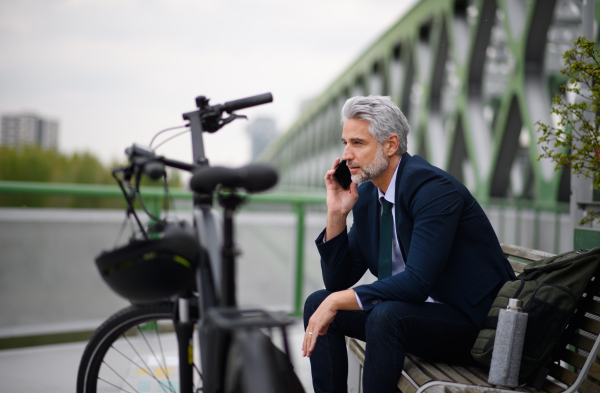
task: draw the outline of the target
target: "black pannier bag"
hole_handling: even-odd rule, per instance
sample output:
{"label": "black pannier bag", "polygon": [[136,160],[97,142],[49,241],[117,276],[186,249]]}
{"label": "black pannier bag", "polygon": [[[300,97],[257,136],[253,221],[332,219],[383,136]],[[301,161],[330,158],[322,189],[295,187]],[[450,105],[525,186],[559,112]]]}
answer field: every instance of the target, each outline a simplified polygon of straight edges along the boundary
{"label": "black pannier bag", "polygon": [[559,350],[567,345],[566,341],[584,313],[579,310],[586,309],[599,288],[600,247],[589,250],[572,251],[530,263],[526,265],[523,272],[513,281],[506,282],[500,290],[482,327],[471,353],[476,361],[486,366],[490,367],[499,313],[501,309],[506,309],[509,297],[522,300],[524,305],[522,311],[528,314],[528,318],[519,377],[519,383],[527,383],[536,388],[540,388],[548,374],[550,364],[555,361]]}

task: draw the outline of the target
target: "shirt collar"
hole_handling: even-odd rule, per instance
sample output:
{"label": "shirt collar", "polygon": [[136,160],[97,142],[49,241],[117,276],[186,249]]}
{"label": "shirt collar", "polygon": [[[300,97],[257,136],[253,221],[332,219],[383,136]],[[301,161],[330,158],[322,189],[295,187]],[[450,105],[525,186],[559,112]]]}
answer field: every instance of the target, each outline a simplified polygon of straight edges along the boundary
{"label": "shirt collar", "polygon": [[393,204],[395,203],[395,186],[398,169],[401,161],[402,157],[401,157],[396,168],[393,176],[388,186],[387,190],[385,194],[380,190],[382,189],[377,188],[378,192],[378,199],[381,204],[381,197],[384,197],[386,201],[387,201]]}

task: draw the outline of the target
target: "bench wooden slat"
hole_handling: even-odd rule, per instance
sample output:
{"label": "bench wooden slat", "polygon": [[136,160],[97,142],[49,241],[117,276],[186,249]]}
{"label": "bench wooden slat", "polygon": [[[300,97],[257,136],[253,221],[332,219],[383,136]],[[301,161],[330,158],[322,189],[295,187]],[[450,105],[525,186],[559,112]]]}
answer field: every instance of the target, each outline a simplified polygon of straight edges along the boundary
{"label": "bench wooden slat", "polygon": [[469,371],[468,369],[461,366],[455,366],[454,369],[473,384],[483,386],[492,386],[487,383],[487,378],[483,379]]}
{"label": "bench wooden slat", "polygon": [[580,325],[579,326],[580,328],[585,330],[596,335],[600,334],[600,321],[595,320],[584,316],[581,321]]}
{"label": "bench wooden slat", "polygon": [[566,348],[561,351],[560,356],[560,360],[562,360],[570,365],[571,365],[581,370],[587,358]]}
{"label": "bench wooden slat", "polygon": [[564,383],[569,386],[573,384],[577,376],[578,375],[571,371],[561,367],[556,364],[551,364],[549,376],[550,375],[559,381]]}
{"label": "bench wooden slat", "polygon": [[[404,374],[412,369],[416,369],[428,380],[423,380],[425,383],[430,381],[431,379],[421,372],[409,359],[405,359],[403,374],[400,379],[397,385],[401,392],[406,393],[416,393],[417,388]],[[364,364],[366,345],[367,344],[359,340],[353,339],[348,339],[348,345],[352,352],[357,358],[360,364]]]}
{"label": "bench wooden slat", "polygon": [[589,371],[588,370],[588,375],[592,377],[597,380],[600,380],[600,366],[599,364],[594,362],[594,364],[593,362]]}
{"label": "bench wooden slat", "polygon": [[596,301],[592,301],[587,311],[587,312],[600,316],[600,302]]}
{"label": "bench wooden slat", "polygon": [[[587,359],[586,357],[567,349],[564,349],[561,354],[560,359],[578,369],[582,369]],[[592,363],[589,372],[588,370],[588,375],[596,379],[600,380],[600,365],[597,363]]]}
{"label": "bench wooden slat", "polygon": [[434,380],[436,380],[452,382],[452,379],[436,368],[428,362],[420,361],[420,359],[409,354],[406,354],[407,359],[408,358],[429,377]]}
{"label": "bench wooden slat", "polygon": [[404,393],[414,393],[417,391],[417,387],[416,387],[406,378],[404,374],[403,373],[397,385],[397,386],[400,391]]}
{"label": "bench wooden slat", "polygon": [[[491,387],[494,386],[487,383],[488,375],[486,371],[478,367],[468,367],[468,368],[473,374],[477,376],[480,381],[484,381],[483,383],[479,383],[477,384],[483,386],[487,387]],[[521,387],[517,387],[517,388],[511,390],[523,392],[527,392],[531,391],[530,389]]]}
{"label": "bench wooden slat", "polygon": [[582,383],[578,390],[579,393],[600,393],[600,386],[599,386],[594,383],[593,383],[586,379]]}
{"label": "bench wooden slat", "polygon": [[484,385],[482,386],[491,386],[491,385],[487,383],[488,375],[486,374],[488,373],[481,369],[482,368],[471,366],[473,367],[467,367],[467,371],[468,370],[479,378],[484,381],[486,381]]}
{"label": "bench wooden slat", "polygon": [[504,253],[516,256],[522,258],[534,261],[554,256],[556,254],[553,254],[537,250],[530,249],[525,247],[518,246],[506,244],[501,244],[502,249]]}
{"label": "bench wooden slat", "polygon": [[422,386],[428,382],[429,382],[433,379],[426,374],[413,362],[413,358],[410,354],[405,357],[404,367],[404,371],[409,375],[409,377],[413,380],[420,386]]}
{"label": "bench wooden slat", "polygon": [[[583,369],[586,359],[588,358],[584,356],[565,348],[561,353],[560,359],[573,366],[578,369]],[[592,364],[588,372],[588,375],[600,381],[600,365],[597,363],[592,363]]]}
{"label": "bench wooden slat", "polygon": [[361,341],[349,338],[348,345],[350,349],[354,354],[357,358],[360,364],[364,364],[365,356],[365,343]]}
{"label": "bench wooden slat", "polygon": [[575,333],[570,339],[568,343],[571,345],[575,346],[575,347],[583,350],[589,352],[591,351],[595,341],[588,337],[581,335],[583,334]]}
{"label": "bench wooden slat", "polygon": [[453,381],[458,383],[471,384],[471,382],[459,373],[452,367],[444,363],[436,362],[432,364],[438,369],[448,376]]}
{"label": "bench wooden slat", "polygon": [[508,260],[515,273],[522,273],[526,264],[520,261],[517,261],[513,259],[509,258],[508,259]]}
{"label": "bench wooden slat", "polygon": [[546,379],[542,387],[542,390],[549,393],[559,393],[564,392],[565,388],[547,379]]}

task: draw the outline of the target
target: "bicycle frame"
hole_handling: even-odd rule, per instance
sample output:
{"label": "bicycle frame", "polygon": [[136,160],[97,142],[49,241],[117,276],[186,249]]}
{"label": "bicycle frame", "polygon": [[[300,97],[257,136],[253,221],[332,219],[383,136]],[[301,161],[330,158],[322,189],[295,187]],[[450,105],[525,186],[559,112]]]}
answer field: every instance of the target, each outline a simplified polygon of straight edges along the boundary
{"label": "bicycle frame", "polygon": [[[216,175],[223,167],[201,171],[209,166],[204,152],[203,133],[216,131],[226,124],[242,116],[231,113],[236,110],[272,101],[270,94],[264,94],[209,107],[206,97],[195,98],[199,110],[182,114],[188,120],[191,133],[193,163],[185,163],[156,156],[153,150],[134,145],[126,150],[132,165],[117,170],[123,178],[115,176],[128,202],[128,215],[132,213],[146,239],[148,235],[141,226],[133,207],[133,198],[136,194],[141,198],[139,188],[140,175],[145,173],[154,179],[165,174],[163,167],[167,166],[195,173],[192,183],[194,189],[193,208],[193,222],[200,251],[195,275],[197,294],[191,286],[177,297],[171,316],[177,337],[179,358],[179,385],[181,393],[192,393],[194,388],[194,360],[193,344],[195,333],[200,344],[202,391],[209,393],[220,393],[236,384],[243,383],[250,387],[282,385],[276,391],[287,391],[272,365],[285,364],[280,360],[275,363],[272,343],[261,334],[260,328],[281,328],[285,353],[289,362],[289,355],[285,327],[291,323],[290,318],[259,310],[248,310],[240,311],[237,307],[235,285],[235,258],[233,214],[245,199],[234,191],[239,187],[251,192],[264,190],[274,185],[277,179],[275,172],[270,167],[265,171],[258,166],[241,168],[245,176],[238,179],[236,170],[230,170],[231,181],[226,176]],[[86,358],[93,365],[94,379],[86,379],[91,369],[84,362],[81,374],[84,387],[97,377],[99,361],[103,361],[107,351],[96,352],[96,347],[92,346]],[[231,359],[246,359],[255,359],[249,363],[252,369],[238,370],[238,365],[229,363]],[[215,191],[219,196],[219,203],[223,208],[223,226],[213,206]],[[129,182],[132,176],[136,176],[135,191]],[[161,220],[160,216],[152,216],[139,199],[145,212],[157,220]],[[103,333],[98,335],[98,343],[104,345]],[[219,185],[230,191],[222,192],[214,190]],[[115,314],[116,322],[121,323],[119,314]],[[194,307],[198,307],[198,318],[195,314]],[[224,112],[228,113],[230,117],[222,118]]]}
{"label": "bicycle frame", "polygon": [[[200,344],[203,348],[201,361],[203,374],[203,386],[204,392],[215,392],[222,388],[223,382],[220,377],[224,374],[224,366],[230,337],[208,325],[205,320],[208,310],[219,305],[223,296],[223,275],[233,275],[233,272],[223,271],[222,256],[222,245],[223,241],[217,214],[213,207],[213,194],[204,195],[195,193],[193,201],[194,205],[193,216],[199,245],[206,250],[206,254],[202,253],[196,279],[200,297],[198,304],[201,317],[197,332]],[[208,166],[208,161],[205,156],[204,152],[203,133],[200,109],[183,115],[184,119],[188,119],[190,123],[193,154],[193,162],[200,167]]]}
{"label": "bicycle frame", "polygon": [[[198,327],[199,340],[202,350],[203,392],[216,392],[222,390],[225,382],[223,378],[228,351],[232,338],[232,333],[208,323],[206,317],[209,311],[217,307],[236,307],[234,262],[233,225],[232,217],[233,213],[242,200],[234,195],[219,200],[225,209],[224,229],[226,234],[223,238],[216,212],[213,207],[213,193],[202,194],[195,192],[194,197],[193,219],[197,234],[198,243],[206,252],[201,254],[201,258],[197,272],[197,285],[200,295],[199,307],[200,323]],[[191,132],[193,160],[198,169],[209,165],[204,152],[202,117],[202,113],[208,102],[202,96],[196,100],[199,110],[183,114],[183,118],[189,121]],[[181,379],[186,375],[191,375],[192,370],[190,366],[186,370],[180,371]],[[180,350],[180,370],[184,359]],[[239,116],[233,114],[224,124]]]}

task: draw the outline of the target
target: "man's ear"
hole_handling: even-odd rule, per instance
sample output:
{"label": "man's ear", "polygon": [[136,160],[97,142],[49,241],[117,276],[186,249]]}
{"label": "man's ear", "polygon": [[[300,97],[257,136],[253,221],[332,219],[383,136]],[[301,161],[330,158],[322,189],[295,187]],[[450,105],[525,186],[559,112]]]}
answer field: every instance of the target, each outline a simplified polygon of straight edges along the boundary
{"label": "man's ear", "polygon": [[399,138],[397,134],[393,134],[387,139],[388,145],[386,150],[386,154],[389,156],[393,156],[396,152],[399,147]]}

